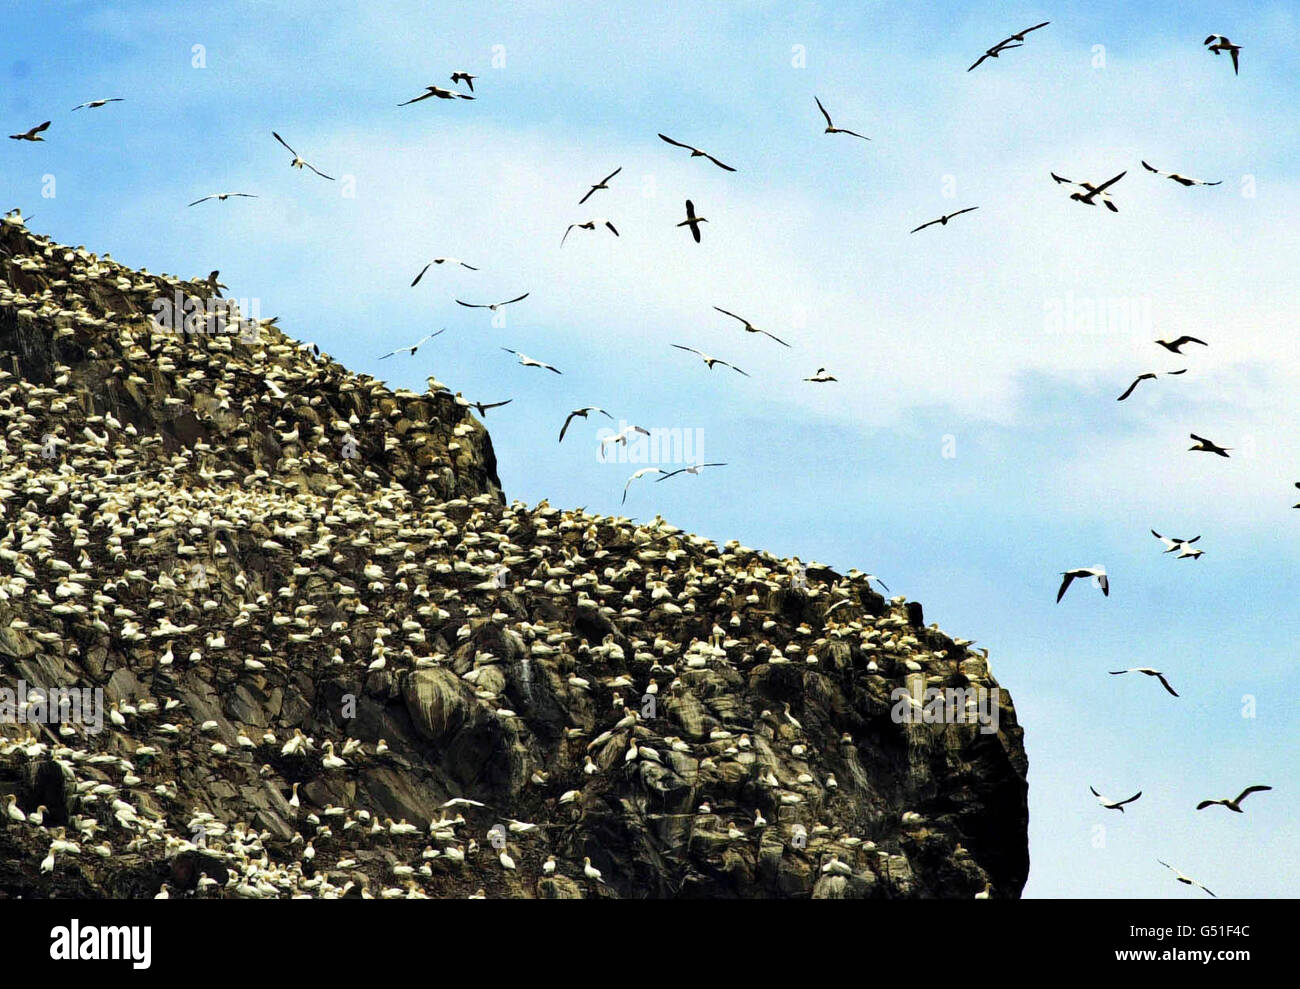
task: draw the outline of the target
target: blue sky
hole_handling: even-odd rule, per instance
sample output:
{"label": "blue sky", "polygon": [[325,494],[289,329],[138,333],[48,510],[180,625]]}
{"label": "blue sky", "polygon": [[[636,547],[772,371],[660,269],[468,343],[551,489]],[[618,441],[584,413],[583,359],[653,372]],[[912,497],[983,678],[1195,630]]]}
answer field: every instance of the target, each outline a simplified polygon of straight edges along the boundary
{"label": "blue sky", "polygon": [[[0,146],[0,205],[36,216],[32,228],[135,265],[192,277],[219,267],[230,291],[353,368],[419,391],[429,373],[476,401],[515,400],[487,416],[507,496],[616,513],[630,465],[598,461],[595,420],[554,442],[567,410],[592,403],[643,426],[702,430],[704,456],[728,468],[632,487],[625,513],[881,576],[951,633],[979,640],[1016,704],[1030,754],[1031,896],[1190,896],[1154,860],[1162,857],[1224,896],[1293,896],[1300,886],[1295,827],[1297,615],[1300,431],[1294,259],[1300,254],[1295,8],[1270,3],[890,3],[436,4],[7,2],[0,107],[8,134],[52,118],[46,143]],[[1119,214],[1071,202],[1047,172],[1096,181],[1128,169],[1113,191]],[[394,106],[459,69],[476,73],[476,100]],[[1081,586],[1054,604],[1060,570],[1099,563],[1113,575],[1109,599]],[[1192,807],[1257,781],[1275,786],[1239,815]],[[1201,560],[1165,558],[1148,529],[1201,538]],[[1025,47],[965,72],[984,47],[1044,19]],[[658,141],[656,131],[707,149],[739,170],[729,174]],[[1154,681],[1105,674],[1138,664],[1163,668],[1183,697],[1169,698]],[[502,324],[451,302],[501,300],[527,291]],[[1215,32],[1243,45],[1241,75],[1201,46]],[[337,182],[290,170],[273,129]],[[709,220],[700,246],[676,226],[688,197]],[[813,97],[872,142],[823,133]],[[1224,184],[1187,189],[1141,170],[1140,161]],[[794,346],[742,334],[714,305],[740,313]],[[622,236],[578,230],[559,248],[566,225],[598,215],[614,220]],[[1231,460],[1186,452],[1192,430],[1235,449]],[[1179,359],[1151,343],[1184,332],[1210,341]],[[1088,784],[1115,797],[1145,794],[1124,816],[1096,807]],[[413,275],[436,255],[458,256],[481,270],[435,268],[412,290]],[[711,352],[751,373],[709,370],[672,342]],[[375,359],[442,326],[448,330],[412,358]],[[1122,405],[1114,399],[1140,371],[1189,370],[1145,383]],[[517,366],[502,345],[559,366],[563,376]],[[972,204],[981,210],[912,236],[916,224]],[[1104,305],[1128,320],[1088,327],[1076,314]],[[261,197],[185,208],[193,198],[239,190]],[[610,189],[577,206],[587,186],[621,165]],[[112,95],[127,101],[69,114],[75,103]],[[820,365],[839,383],[802,383]]]}

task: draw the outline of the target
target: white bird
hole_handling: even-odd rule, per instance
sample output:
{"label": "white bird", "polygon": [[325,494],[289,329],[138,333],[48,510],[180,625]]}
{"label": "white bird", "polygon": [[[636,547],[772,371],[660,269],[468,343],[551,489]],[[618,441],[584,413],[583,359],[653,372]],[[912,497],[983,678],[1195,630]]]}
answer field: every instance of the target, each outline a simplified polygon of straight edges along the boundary
{"label": "white bird", "polygon": [[558,374],[563,374],[558,369],[551,365],[540,361],[535,360],[520,352],[507,348],[502,347],[502,349],[517,356],[519,365],[527,367],[536,367],[546,369]]}
{"label": "white bird", "polygon": [[449,90],[435,85],[425,87],[426,91],[420,95],[397,105],[401,107],[433,97],[449,100],[458,98],[466,100],[474,100],[474,96]]}
{"label": "white bird", "polygon": [[1196,886],[1204,891],[1211,896],[1217,898],[1216,894],[1200,883],[1182,873],[1177,869],[1162,860],[1156,859],[1159,863],[1174,873],[1177,881],[1186,885]]}
{"label": "white bird", "polygon": [[464,307],[473,308],[485,308],[495,312],[504,306],[518,302],[528,297],[530,293],[526,292],[519,296],[506,301],[489,304],[471,304],[458,299],[453,300],[458,304]]}
{"label": "white bird", "polygon": [[1201,537],[1200,535],[1192,539],[1184,539],[1163,536],[1152,529],[1151,534],[1160,541],[1167,547],[1165,551],[1166,553],[1185,548],[1198,541]]}
{"label": "white bird", "polygon": [[618,444],[627,445],[630,437],[636,433],[640,433],[647,436],[651,435],[650,430],[637,425],[629,425],[613,435],[600,440],[598,448],[600,459],[604,460],[605,449],[608,444]]}
{"label": "white bird", "polygon": [[1213,805],[1221,805],[1236,813],[1243,813],[1240,804],[1250,793],[1268,791],[1273,787],[1265,785],[1251,785],[1242,790],[1236,798],[1206,799],[1197,804],[1196,809],[1200,810]]}
{"label": "white bird", "polygon": [[98,108],[112,102],[118,102],[123,101],[123,98],[108,98],[104,99],[98,99],[85,102],[73,108],[70,113],[83,108]]}
{"label": "white bird", "polygon": [[735,366],[690,347],[673,344],[672,347],[686,351],[695,354],[701,358],[711,371],[715,365],[720,365],[728,367],[741,374],[748,377],[747,373]]}
{"label": "white bird", "polygon": [[714,306],[713,308],[719,312],[741,322],[745,331],[749,333],[760,334],[765,335],[782,345],[789,347],[788,343],[767,331],[757,328],[744,318],[734,313],[728,311],[720,307]]}
{"label": "white bird", "polygon": [[822,383],[831,382],[836,382],[838,379],[832,375],[830,375],[824,367],[819,367],[814,375],[801,380],[808,382]]}
{"label": "white bird", "polygon": [[1093,795],[1097,798],[1098,802],[1103,808],[1110,809],[1116,809],[1123,813],[1124,811],[1124,805],[1135,801],[1143,795],[1140,790],[1134,795],[1124,800],[1115,801],[1098,793],[1091,785],[1089,788]]}
{"label": "white bird", "polygon": [[43,142],[44,138],[39,135],[50,127],[51,121],[47,120],[41,124],[33,127],[26,132],[10,135],[10,139],[33,142]]}
{"label": "white bird", "polygon": [[646,467],[638,470],[629,477],[625,485],[622,499],[622,503],[625,504],[630,485],[636,480],[648,474],[655,473],[664,474],[668,473],[659,467]]}
{"label": "white bird", "polygon": [[827,125],[823,133],[830,134],[835,134],[839,133],[846,134],[866,140],[871,140],[869,137],[850,130],[835,127],[829,114],[819,99],[815,95],[814,99]]}
{"label": "white bird", "polygon": [[414,356],[419,347],[429,340],[445,332],[445,327],[436,332],[423,337],[414,344],[409,346],[398,348],[381,356],[379,359],[385,359],[404,352],[409,353]]}
{"label": "white bird", "polygon": [[707,467],[718,466],[726,466],[727,462],[710,462],[686,466],[670,472],[666,472],[663,477],[657,479],[655,483],[659,483],[679,474],[685,473],[698,476],[703,469]]}
{"label": "white bird", "polygon": [[575,228],[594,231],[597,227],[602,225],[609,229],[615,236],[619,236],[619,232],[612,223],[607,219],[602,217],[600,218],[593,218],[583,222],[570,224],[566,230],[561,243],[562,247],[570,232]]}
{"label": "white bird", "polygon": [[589,857],[584,857],[583,862],[584,863],[583,870],[585,876],[590,880],[597,882],[603,882],[601,871],[592,865]]}
{"label": "white bird", "polygon": [[1145,169],[1151,172],[1168,178],[1180,184],[1188,187],[1196,185],[1209,186],[1215,186],[1222,184],[1222,180],[1213,182],[1190,178],[1177,173],[1161,171],[1148,164],[1144,159],[1141,163]]}
{"label": "white bird", "polygon": [[1129,673],[1140,673],[1149,676],[1156,677],[1168,692],[1175,697],[1179,696],[1165,678],[1162,672],[1151,668],[1144,667],[1142,668],[1133,668],[1117,671],[1107,671],[1112,675],[1121,675]]}
{"label": "white bird", "polygon": [[576,417],[580,417],[586,420],[590,412],[599,412],[612,420],[613,416],[602,408],[596,407],[583,407],[571,411],[566,418],[559,435],[559,442],[563,442],[562,441],[572,420]]}
{"label": "white bird", "polygon": [[1103,566],[1085,568],[1078,568],[1068,571],[1062,572],[1064,579],[1058,591],[1057,602],[1061,600],[1075,578],[1096,578],[1104,596],[1109,596],[1109,580]]}
{"label": "white bird", "polygon": [[248,194],[240,192],[226,192],[228,193],[214,194],[206,196],[187,204],[187,206],[193,206],[206,201],[216,199],[214,200],[223,201],[233,197],[260,198],[253,194]]}
{"label": "white bird", "polygon": [[445,257],[440,257],[432,260],[425,265],[411,283],[411,287],[416,286],[430,267],[434,264],[440,265],[445,264],[457,265],[473,271],[479,270],[477,267],[471,266],[457,258]]}
{"label": "white bird", "polygon": [[326,179],[333,180],[333,178],[320,171],[300,157],[297,152],[293,149],[275,132],[273,132],[273,137],[294,155],[293,159],[290,163],[290,167],[301,169],[305,167],[309,169],[321,177]]}
{"label": "white bird", "polygon": [[1105,191],[1110,186],[1117,182],[1126,175],[1125,171],[1098,185],[1094,185],[1087,182],[1075,182],[1054,173],[1049,173],[1058,184],[1070,184],[1083,191],[1071,193],[1070,199],[1089,205],[1095,205],[1098,198],[1110,211],[1118,213],[1118,209]]}
{"label": "white bird", "polygon": [[504,848],[499,855],[499,862],[504,869],[511,871],[515,870],[516,866],[514,861]]}

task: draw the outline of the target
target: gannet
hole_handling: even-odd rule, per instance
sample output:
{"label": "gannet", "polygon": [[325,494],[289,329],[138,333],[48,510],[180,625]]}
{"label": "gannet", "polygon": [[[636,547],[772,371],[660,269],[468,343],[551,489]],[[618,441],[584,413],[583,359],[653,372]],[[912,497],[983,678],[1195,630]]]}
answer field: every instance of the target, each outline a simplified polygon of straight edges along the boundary
{"label": "gannet", "polygon": [[667,143],[691,151],[691,157],[705,157],[719,167],[728,171],[734,172],[736,169],[723,163],[711,155],[699,149],[683,143],[674,140],[659,132],[658,136]]}
{"label": "gannet", "polygon": [[1272,786],[1262,785],[1251,785],[1242,790],[1236,798],[1206,799],[1197,804],[1196,809],[1200,810],[1213,805],[1221,805],[1237,813],[1243,813],[1240,804],[1250,793],[1272,790]]}
{"label": "gannet", "polygon": [[709,222],[706,218],[697,216],[692,201],[688,198],[685,202],[686,215],[686,219],[676,224],[678,227],[689,226],[694,240],[697,244],[701,242],[701,234],[699,225],[705,222]]}
{"label": "gannet", "polygon": [[825,134],[835,134],[839,133],[846,134],[866,140],[871,140],[869,137],[850,130],[835,127],[829,114],[826,110],[820,99],[815,96],[814,98],[818,108],[826,122]]}
{"label": "gannet", "polygon": [[333,180],[333,178],[321,172],[309,163],[302,159],[277,133],[273,132],[273,137],[294,155],[293,159],[289,165],[300,170],[304,167],[309,169],[321,177],[326,179]]}
{"label": "gannet", "polygon": [[1096,566],[1097,567],[1079,568],[1068,571],[1062,572],[1064,579],[1060,586],[1056,600],[1058,604],[1075,578],[1096,578],[1104,596],[1109,596],[1109,580],[1104,567]]}
{"label": "gannet", "polygon": [[1123,813],[1124,811],[1124,805],[1135,801],[1142,796],[1141,790],[1126,800],[1115,801],[1098,793],[1091,785],[1089,788],[1093,795],[1097,798],[1098,802],[1103,808],[1110,809],[1116,809]]}
{"label": "gannet", "polygon": [[589,190],[579,201],[579,205],[584,204],[596,191],[608,189],[608,182],[614,177],[621,172],[621,165],[595,185],[592,185]]}
{"label": "gannet", "polygon": [[1117,671],[1107,671],[1112,675],[1121,675],[1129,673],[1141,673],[1148,676],[1156,677],[1168,692],[1175,697],[1179,696],[1165,678],[1162,672],[1151,668],[1144,667],[1142,668],[1133,668]]}

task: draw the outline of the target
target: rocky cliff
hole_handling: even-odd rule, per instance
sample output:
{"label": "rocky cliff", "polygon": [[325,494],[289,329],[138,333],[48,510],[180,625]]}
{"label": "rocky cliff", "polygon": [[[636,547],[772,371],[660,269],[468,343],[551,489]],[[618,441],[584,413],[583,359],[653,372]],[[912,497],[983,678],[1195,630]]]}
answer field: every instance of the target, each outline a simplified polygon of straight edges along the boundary
{"label": "rocky cliff", "polygon": [[[1027,875],[1027,764],[1014,710],[980,654],[923,621],[919,604],[880,596],[858,570],[846,574],[691,535],[657,518],[649,524],[503,500],[489,436],[464,402],[434,379],[425,395],[391,390],[225,305],[216,276],[189,281],[143,272],[33,234],[9,215],[0,239],[0,771],[0,896],[180,897],[889,897],[1019,895]],[[904,685],[927,706],[923,688],[949,689],[946,716],[930,718],[895,692]],[[40,691],[76,687],[85,706],[51,717]]]}

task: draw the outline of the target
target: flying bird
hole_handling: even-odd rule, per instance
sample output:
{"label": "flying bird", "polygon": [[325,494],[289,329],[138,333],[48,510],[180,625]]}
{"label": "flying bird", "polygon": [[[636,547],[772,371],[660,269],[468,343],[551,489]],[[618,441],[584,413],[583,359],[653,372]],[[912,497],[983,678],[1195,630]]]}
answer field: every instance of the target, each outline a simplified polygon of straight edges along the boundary
{"label": "flying bird", "polygon": [[520,301],[531,294],[527,292],[513,299],[490,304],[470,304],[458,299],[453,300],[460,305],[470,308],[485,308],[493,311],[497,311],[502,307]]}
{"label": "flying bird", "polygon": [[1124,800],[1115,801],[1098,793],[1091,785],[1089,789],[1096,798],[1102,807],[1108,809],[1116,809],[1123,813],[1125,804],[1131,803],[1142,796],[1141,790],[1133,796]]}
{"label": "flying bird", "polygon": [[1161,339],[1155,341],[1155,343],[1176,354],[1181,354],[1181,347],[1188,343],[1193,343],[1208,347],[1208,344],[1203,340],[1191,336],[1183,335],[1172,341]]}
{"label": "flying bird", "polygon": [[205,196],[186,205],[190,207],[209,200],[225,201],[229,198],[235,197],[258,198],[256,195],[239,192],[230,192],[226,193],[216,194]]}
{"label": "flying bird", "polygon": [[457,258],[444,257],[434,259],[426,264],[411,283],[411,287],[416,286],[423,276],[433,264],[441,265],[445,263],[460,266],[475,271],[479,270],[477,267],[471,266]]}
{"label": "flying bird", "polygon": [[692,157],[705,157],[719,167],[728,171],[734,172],[736,169],[723,163],[711,155],[697,148],[674,140],[659,132],[658,136],[664,141],[670,144],[690,151]]}
{"label": "flying bird", "polygon": [[1084,568],[1078,568],[1068,571],[1062,572],[1064,579],[1060,586],[1056,600],[1058,604],[1075,578],[1096,578],[1104,596],[1109,596],[1109,585],[1108,576],[1102,566]]}
{"label": "flying bird", "polygon": [[1105,191],[1109,187],[1127,175],[1125,170],[1098,186],[1087,182],[1075,182],[1054,173],[1049,173],[1058,184],[1067,184],[1075,186],[1083,191],[1071,193],[1070,199],[1089,205],[1095,205],[1098,197],[1109,210],[1117,213],[1118,209]]}
{"label": "flying bird", "polygon": [[[1147,372],[1137,376],[1137,377],[1129,386],[1122,395],[1118,397],[1117,401],[1123,401],[1131,395],[1141,381],[1146,380],[1153,380],[1157,378],[1157,373],[1153,372]],[[1163,372],[1168,375],[1177,375],[1185,373],[1187,369]]]}
{"label": "flying bird", "polygon": [[813,376],[807,377],[801,380],[808,382],[815,382],[819,383],[834,382],[839,380],[828,373],[824,367],[820,367]]}
{"label": "flying bird", "polygon": [[929,226],[937,224],[946,225],[949,220],[956,216],[973,211],[980,207],[976,206],[963,209],[950,214],[944,215],[937,219],[924,223],[910,231],[910,233],[915,233]]}
{"label": "flying bird", "polygon": [[1217,56],[1221,51],[1229,51],[1234,68],[1234,75],[1238,75],[1240,45],[1233,44],[1227,37],[1220,35],[1211,35],[1205,39],[1204,45],[1209,46],[1208,50]]}
{"label": "flying bird", "polygon": [[824,133],[829,134],[846,134],[866,140],[871,140],[868,136],[849,130],[835,127],[829,114],[819,100],[815,95],[814,99],[827,124]]}
{"label": "flying bird", "polygon": [[765,335],[782,345],[789,347],[790,345],[783,340],[768,332],[760,329],[752,325],[749,321],[738,315],[716,306],[713,306],[715,310],[736,320],[742,323],[745,332]]}
{"label": "flying bird", "polygon": [[1107,671],[1112,675],[1122,675],[1130,673],[1139,673],[1157,678],[1164,688],[1172,695],[1176,697],[1180,696],[1172,687],[1166,679],[1162,672],[1148,667],[1141,668],[1133,668],[1117,671]]}
{"label": "flying bird", "polygon": [[1043,27],[1048,26],[1049,22],[1042,22],[1032,27],[1025,29],[1018,33],[1011,35],[1006,41],[1011,41],[1024,42],[1027,34]]}
{"label": "flying bird", "polygon": [[84,108],[97,108],[106,105],[107,103],[123,101],[123,98],[108,98],[106,99],[98,99],[85,102],[73,108],[71,112]]}
{"label": "flying bird", "polygon": [[454,84],[464,82],[472,92],[474,88],[473,81],[477,76],[464,72],[457,71],[451,74],[450,79]]}
{"label": "flying bird", "polygon": [[597,407],[583,407],[571,411],[566,418],[559,435],[558,443],[562,441],[572,420],[576,417],[580,417],[586,420],[590,412],[599,412],[612,420],[613,416],[604,409]]}
{"label": "flying bird", "polygon": [[584,204],[596,191],[608,189],[608,184],[611,179],[621,172],[622,166],[620,166],[596,184],[592,185],[589,190],[579,201],[579,205]]}
{"label": "flying bird", "polygon": [[602,217],[603,218],[593,218],[581,223],[573,223],[569,225],[562,239],[561,245],[562,247],[569,234],[575,227],[581,229],[590,230],[594,230],[600,225],[607,227],[615,236],[619,236],[619,232],[609,220]]}
{"label": "flying bird", "polygon": [[293,159],[290,163],[290,167],[301,169],[305,167],[316,173],[319,176],[326,179],[333,180],[333,178],[320,171],[306,161],[275,132],[273,132],[273,136],[279,143],[293,154]]}
{"label": "flying bird", "polygon": [[1217,898],[1216,894],[1195,880],[1185,875],[1175,868],[1162,860],[1156,859],[1160,864],[1174,873],[1177,880],[1181,883],[1198,887],[1211,896]]}
{"label": "flying bird", "polygon": [[445,327],[436,332],[427,335],[423,337],[414,344],[406,347],[399,348],[384,355],[377,359],[385,359],[400,353],[408,352],[413,356],[421,345],[427,341],[445,332]]}
{"label": "flying bird", "polygon": [[518,362],[521,366],[530,367],[536,367],[546,369],[558,374],[563,374],[558,369],[551,365],[543,362],[537,361],[520,352],[507,348],[501,347],[507,352],[514,354],[519,358]]}
{"label": "flying bird", "polygon": [[625,505],[628,491],[632,482],[642,477],[652,473],[658,473],[663,474],[667,472],[658,467],[646,467],[638,470],[629,477],[625,485],[622,501]]}
{"label": "flying bird", "polygon": [[396,106],[401,107],[433,97],[444,99],[455,99],[474,100],[474,96],[450,90],[434,85],[429,85],[423,94],[399,104]]}
{"label": "flying bird", "polygon": [[614,435],[601,439],[598,446],[600,459],[604,461],[604,452],[607,444],[618,444],[627,445],[630,437],[637,432],[650,437],[650,430],[637,425],[629,425]]}
{"label": "flying bird", "polygon": [[677,224],[678,227],[685,226],[690,226],[692,235],[694,239],[698,244],[701,240],[701,235],[699,227],[701,223],[708,222],[707,218],[697,217],[695,213],[692,201],[688,199],[685,203],[687,219]]}
{"label": "flying bird", "polygon": [[476,409],[479,413],[480,417],[485,417],[486,413],[489,409],[501,407],[511,403],[513,399],[492,403],[476,402],[465,399],[458,392],[455,397],[456,403],[460,406]]}
{"label": "flying bird", "polygon": [[51,121],[47,121],[22,133],[9,135],[10,139],[21,140],[36,142],[45,140],[39,134],[49,128]]}
{"label": "flying bird", "polygon": [[657,478],[656,483],[659,483],[679,474],[685,473],[693,475],[699,475],[702,470],[707,467],[718,466],[726,466],[727,462],[715,462],[711,463],[704,463],[687,466],[670,472],[665,472],[663,477]]}
{"label": "flying bird", "polygon": [[1198,541],[1201,537],[1200,535],[1190,540],[1163,536],[1152,529],[1151,534],[1160,541],[1167,547],[1165,553],[1173,552],[1180,549],[1191,545]]}
{"label": "flying bird", "polygon": [[1195,185],[1212,186],[1216,186],[1222,184],[1222,180],[1213,182],[1190,178],[1171,172],[1165,172],[1155,168],[1142,159],[1141,163],[1145,169],[1151,172],[1168,178],[1184,186],[1190,187]]}
{"label": "flying bird", "polygon": [[747,373],[735,366],[687,346],[672,344],[673,348],[680,349],[695,354],[701,358],[711,371],[715,365],[720,365],[728,367],[741,374],[748,377]]}
{"label": "flying bird", "polygon": [[1228,451],[1233,448],[1223,448],[1215,444],[1211,441],[1195,434],[1189,434],[1192,439],[1196,441],[1196,445],[1190,448],[1189,451],[1206,452],[1213,453],[1225,458],[1229,456]]}
{"label": "flying bird", "polygon": [[1236,813],[1243,813],[1240,804],[1250,793],[1268,791],[1273,787],[1265,785],[1253,785],[1247,787],[1234,799],[1225,798],[1219,799],[1209,799],[1201,801],[1195,808],[1200,810],[1213,805],[1221,805]]}
{"label": "flying bird", "polygon": [[989,58],[997,58],[1002,51],[1024,46],[1021,44],[1008,44],[1004,41],[999,43],[985,51],[967,70],[969,72],[980,65],[984,61]]}

